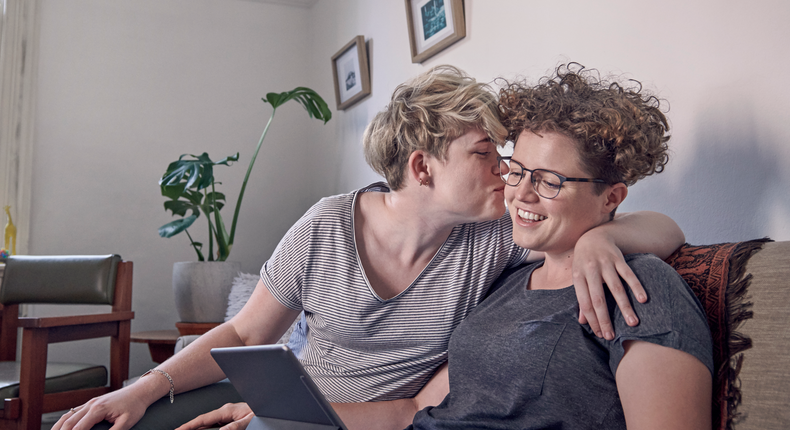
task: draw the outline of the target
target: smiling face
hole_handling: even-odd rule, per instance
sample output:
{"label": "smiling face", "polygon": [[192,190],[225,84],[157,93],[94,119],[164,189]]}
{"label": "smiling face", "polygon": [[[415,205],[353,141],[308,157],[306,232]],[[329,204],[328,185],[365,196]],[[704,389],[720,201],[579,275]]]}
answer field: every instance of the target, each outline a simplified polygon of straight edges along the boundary
{"label": "smiling face", "polygon": [[[594,184],[579,182],[564,182],[557,198],[547,199],[539,196],[533,189],[529,176],[525,176],[517,187],[506,186],[505,195],[513,224],[513,239],[519,246],[548,253],[560,254],[572,251],[579,237],[587,231],[609,219],[607,208],[608,190],[598,196],[594,191]],[[518,161],[528,169],[546,169],[564,176],[586,178],[590,175],[582,169],[576,145],[573,140],[559,133],[553,132],[541,132],[541,136],[530,131],[524,131],[517,140],[512,159]]]}
{"label": "smiling face", "polygon": [[431,181],[435,191],[434,195],[437,203],[455,223],[462,223],[497,219],[505,213],[504,196],[505,185],[499,177],[496,146],[485,133],[478,129],[472,129],[450,143],[445,160],[430,157]]}

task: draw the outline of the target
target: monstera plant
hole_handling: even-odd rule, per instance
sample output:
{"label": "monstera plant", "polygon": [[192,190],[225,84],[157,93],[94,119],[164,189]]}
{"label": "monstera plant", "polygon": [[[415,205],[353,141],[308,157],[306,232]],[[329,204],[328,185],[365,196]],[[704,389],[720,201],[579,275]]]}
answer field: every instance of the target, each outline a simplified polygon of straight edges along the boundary
{"label": "monstera plant", "polygon": [[[173,287],[176,309],[181,323],[221,323],[225,317],[228,298],[234,279],[241,272],[241,262],[227,261],[233,246],[241,204],[253,166],[278,107],[291,100],[298,102],[306,109],[309,116],[326,122],[330,120],[331,114],[324,100],[314,91],[308,88],[298,87],[291,91],[282,93],[268,93],[263,101],[272,106],[272,112],[251,159],[238,196],[229,233],[220,212],[225,204],[225,195],[217,190],[219,182],[215,180],[215,167],[228,166],[239,159],[239,152],[214,162],[206,152],[199,155],[184,154],[170,164],[159,182],[162,195],[166,197],[164,208],[179,218],[160,227],[159,234],[163,237],[172,237],[184,231],[197,255],[199,261],[177,262],[173,264]],[[208,233],[208,247],[196,240],[190,229],[201,215],[205,216]]]}
{"label": "monstera plant", "polygon": [[[181,155],[178,160],[170,163],[166,171],[159,181],[162,195],[168,199],[164,204],[164,209],[181,218],[159,227],[159,235],[168,238],[185,232],[200,261],[225,261],[229,256],[233,246],[240,209],[251,171],[276,112],[277,108],[291,100],[295,100],[305,108],[310,118],[315,118],[327,123],[331,118],[331,113],[325,101],[313,90],[303,87],[298,87],[291,91],[280,93],[269,93],[262,100],[272,106],[272,112],[251,159],[237,199],[229,234],[220,212],[225,204],[225,194],[215,190],[220,183],[215,180],[214,171],[216,166],[228,166],[239,159],[239,152],[215,162],[205,152],[198,156],[189,154]],[[188,230],[202,214],[206,216],[208,231],[208,249],[204,254],[203,243],[195,240]]]}

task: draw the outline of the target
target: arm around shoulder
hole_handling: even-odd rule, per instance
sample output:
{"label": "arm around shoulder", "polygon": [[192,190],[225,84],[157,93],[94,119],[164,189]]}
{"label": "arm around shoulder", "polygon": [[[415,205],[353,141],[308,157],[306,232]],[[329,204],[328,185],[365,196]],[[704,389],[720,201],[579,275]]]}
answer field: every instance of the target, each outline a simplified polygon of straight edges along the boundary
{"label": "arm around shoulder", "polygon": [[650,211],[639,211],[637,212],[625,213],[616,215],[613,221],[600,226],[601,232],[609,235],[624,254],[637,253],[652,253],[665,260],[676,250],[685,243],[685,236],[679,226],[669,217],[661,213]]}

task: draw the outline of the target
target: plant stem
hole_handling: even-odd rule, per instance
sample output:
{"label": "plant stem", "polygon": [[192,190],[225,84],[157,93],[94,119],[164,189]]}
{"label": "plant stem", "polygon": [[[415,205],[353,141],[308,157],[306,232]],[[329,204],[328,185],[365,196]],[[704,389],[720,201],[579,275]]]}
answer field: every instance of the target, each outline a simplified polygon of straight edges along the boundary
{"label": "plant stem", "polygon": [[189,239],[191,244],[195,250],[198,255],[199,261],[203,261],[205,260],[203,255],[197,246],[189,233],[187,229],[183,230],[187,235]]}
{"label": "plant stem", "polygon": [[262,134],[255,151],[250,161],[239,195],[236,205],[232,222],[230,236],[228,244],[229,248],[233,245],[234,241],[236,226],[242,200],[250,174],[262,144],[274,117],[277,108],[273,108],[270,118]]}
{"label": "plant stem", "polygon": [[212,190],[212,195],[211,204],[215,217],[215,221],[214,225],[218,251],[217,252],[217,261],[225,261],[229,253],[228,247],[225,241],[225,231],[224,226],[217,203],[215,186],[215,182],[213,180],[211,184]]}
{"label": "plant stem", "polygon": [[[209,239],[208,261],[214,261],[213,254],[213,239],[214,231],[213,226],[211,220],[210,214],[207,210],[208,205],[206,205],[207,193],[206,189],[203,190],[204,195],[203,204],[203,211],[206,215],[207,220],[209,229],[208,233]],[[213,184],[213,178],[212,180],[212,186]]]}

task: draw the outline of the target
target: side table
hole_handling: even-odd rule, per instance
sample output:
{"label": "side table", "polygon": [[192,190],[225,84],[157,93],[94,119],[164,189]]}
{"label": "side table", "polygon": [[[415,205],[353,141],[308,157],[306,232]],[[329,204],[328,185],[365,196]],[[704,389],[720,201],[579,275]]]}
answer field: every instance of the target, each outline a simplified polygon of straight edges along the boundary
{"label": "side table", "polygon": [[162,363],[173,355],[176,342],[180,336],[193,335],[201,335],[222,323],[197,323],[177,322],[176,325],[177,330],[156,330],[132,333],[130,338],[131,342],[142,343],[148,344],[149,351],[154,362],[158,363]]}
{"label": "side table", "polygon": [[154,362],[161,363],[171,357],[174,353],[174,348],[179,335],[178,330],[156,330],[152,331],[148,331],[132,333],[130,338],[132,342],[148,344],[149,351]]}
{"label": "side table", "polygon": [[176,322],[175,324],[178,331],[181,336],[192,335],[201,335],[216,327],[222,323],[200,323],[180,322]]}

